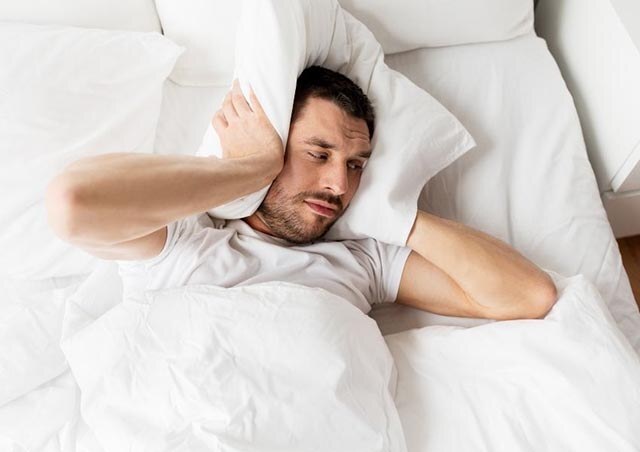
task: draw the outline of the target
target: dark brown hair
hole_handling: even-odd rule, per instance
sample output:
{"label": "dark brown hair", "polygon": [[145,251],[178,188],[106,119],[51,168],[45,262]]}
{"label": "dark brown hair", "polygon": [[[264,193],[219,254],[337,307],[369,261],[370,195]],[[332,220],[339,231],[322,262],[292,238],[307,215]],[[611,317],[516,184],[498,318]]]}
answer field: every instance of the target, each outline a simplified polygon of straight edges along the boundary
{"label": "dark brown hair", "polygon": [[292,116],[293,120],[311,96],[332,101],[344,111],[355,118],[362,119],[366,122],[369,132],[369,138],[373,137],[375,122],[375,114],[374,109],[370,101],[359,86],[347,77],[334,71],[318,66],[312,66],[305,69],[300,75],[297,80]]}

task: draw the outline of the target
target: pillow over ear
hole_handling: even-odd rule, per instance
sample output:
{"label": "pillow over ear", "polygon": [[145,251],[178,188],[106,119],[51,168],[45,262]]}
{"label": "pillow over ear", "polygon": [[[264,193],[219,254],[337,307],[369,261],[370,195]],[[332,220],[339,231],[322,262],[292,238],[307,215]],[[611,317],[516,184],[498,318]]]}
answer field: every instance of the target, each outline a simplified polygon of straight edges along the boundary
{"label": "pillow over ear", "polygon": [[[361,184],[348,209],[327,234],[328,239],[337,240],[370,237],[392,244],[404,245],[415,219],[418,196],[426,181],[476,144],[458,120],[431,96],[385,64],[382,49],[371,32],[360,22],[341,9],[335,0],[304,0],[293,2],[286,0],[245,0],[237,36],[235,74],[244,90],[250,83],[273,124],[286,144],[297,77],[307,66],[320,65],[344,74],[358,84],[369,97],[376,110],[376,131],[372,140],[373,154],[363,174]],[[237,218],[247,216],[256,210],[267,192],[266,187],[258,192],[211,210],[211,215],[222,218]],[[220,145],[211,126],[199,151],[200,155],[220,152]]]}
{"label": "pillow over ear", "polygon": [[[249,84],[257,96],[266,114],[286,146],[297,78],[306,67],[320,64],[326,60],[331,46],[334,26],[339,9],[337,2],[322,0],[318,1],[304,0],[292,2],[285,0],[244,0],[237,31],[234,78],[238,79],[247,99]],[[214,216],[220,218],[241,218],[251,215],[258,207],[267,193],[268,186],[259,191],[208,211]],[[216,154],[221,157],[221,146],[217,135],[210,123],[197,154],[202,155]],[[341,55],[336,51],[334,57],[341,64],[348,62],[346,42],[342,41],[345,47]]]}

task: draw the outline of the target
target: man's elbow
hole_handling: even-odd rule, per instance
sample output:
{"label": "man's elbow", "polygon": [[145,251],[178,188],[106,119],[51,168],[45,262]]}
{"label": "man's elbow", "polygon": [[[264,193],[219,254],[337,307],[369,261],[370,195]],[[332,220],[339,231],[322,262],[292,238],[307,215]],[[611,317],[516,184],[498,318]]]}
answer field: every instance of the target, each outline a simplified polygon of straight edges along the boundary
{"label": "man's elbow", "polygon": [[50,182],[46,190],[45,201],[48,222],[50,227],[57,236],[64,241],[72,243],[78,232],[78,223],[77,219],[78,205],[78,192],[64,175],[59,175]]}
{"label": "man's elbow", "polygon": [[532,294],[528,307],[527,318],[538,319],[544,318],[555,305],[558,296],[557,289],[552,279],[547,274],[545,279],[534,292],[535,295]]}
{"label": "man's elbow", "polygon": [[546,316],[555,304],[557,300],[557,290],[553,280],[546,274],[541,280],[531,284],[514,288],[516,291],[512,296],[512,302],[502,306],[499,310],[486,317],[499,320],[543,319]]}

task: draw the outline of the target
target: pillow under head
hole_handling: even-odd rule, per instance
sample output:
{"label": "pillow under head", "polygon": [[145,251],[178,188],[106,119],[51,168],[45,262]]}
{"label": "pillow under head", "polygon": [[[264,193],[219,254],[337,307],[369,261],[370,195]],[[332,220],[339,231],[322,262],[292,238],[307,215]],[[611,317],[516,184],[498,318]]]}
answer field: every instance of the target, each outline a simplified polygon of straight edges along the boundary
{"label": "pillow under head", "polygon": [[[335,0],[305,0],[294,2],[283,0],[245,0],[237,36],[235,77],[239,79],[246,95],[248,84],[253,88],[270,120],[285,142],[288,135],[297,76],[308,66],[317,65],[342,73],[358,84],[376,108],[376,131],[372,140],[373,153],[363,174],[359,188],[345,213],[329,231],[326,238],[335,240],[371,237],[391,244],[404,245],[415,219],[419,193],[429,179],[476,144],[458,120],[430,95],[384,63],[383,51],[371,32],[360,22],[342,9]],[[224,218],[238,218],[252,214],[258,207],[267,192],[267,188],[210,211],[213,216]],[[214,131],[209,127],[199,154],[220,154],[220,146]]]}
{"label": "pillow under head", "polygon": [[[418,48],[434,47],[507,40],[529,33],[533,33],[534,11],[531,0],[354,0],[340,0],[341,6],[369,28],[380,42],[385,54],[403,52]],[[230,83],[233,71],[233,53],[238,22],[243,2],[223,0],[155,0],[163,31],[171,39],[187,48],[171,75],[173,81],[184,86],[225,86]]]}
{"label": "pillow under head", "polygon": [[404,52],[419,48],[448,46],[506,40],[529,33],[533,33],[534,13],[533,2],[528,0],[395,0],[340,0],[341,5],[370,28],[380,42],[386,54]]}

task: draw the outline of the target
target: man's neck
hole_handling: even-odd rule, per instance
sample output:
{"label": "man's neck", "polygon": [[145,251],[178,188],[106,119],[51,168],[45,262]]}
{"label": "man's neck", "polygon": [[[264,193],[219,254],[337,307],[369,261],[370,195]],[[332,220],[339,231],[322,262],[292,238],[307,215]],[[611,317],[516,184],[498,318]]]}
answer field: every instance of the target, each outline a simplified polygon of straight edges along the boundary
{"label": "man's neck", "polygon": [[259,213],[256,210],[251,216],[241,219],[246,222],[253,229],[258,231],[276,237],[262,219]]}

